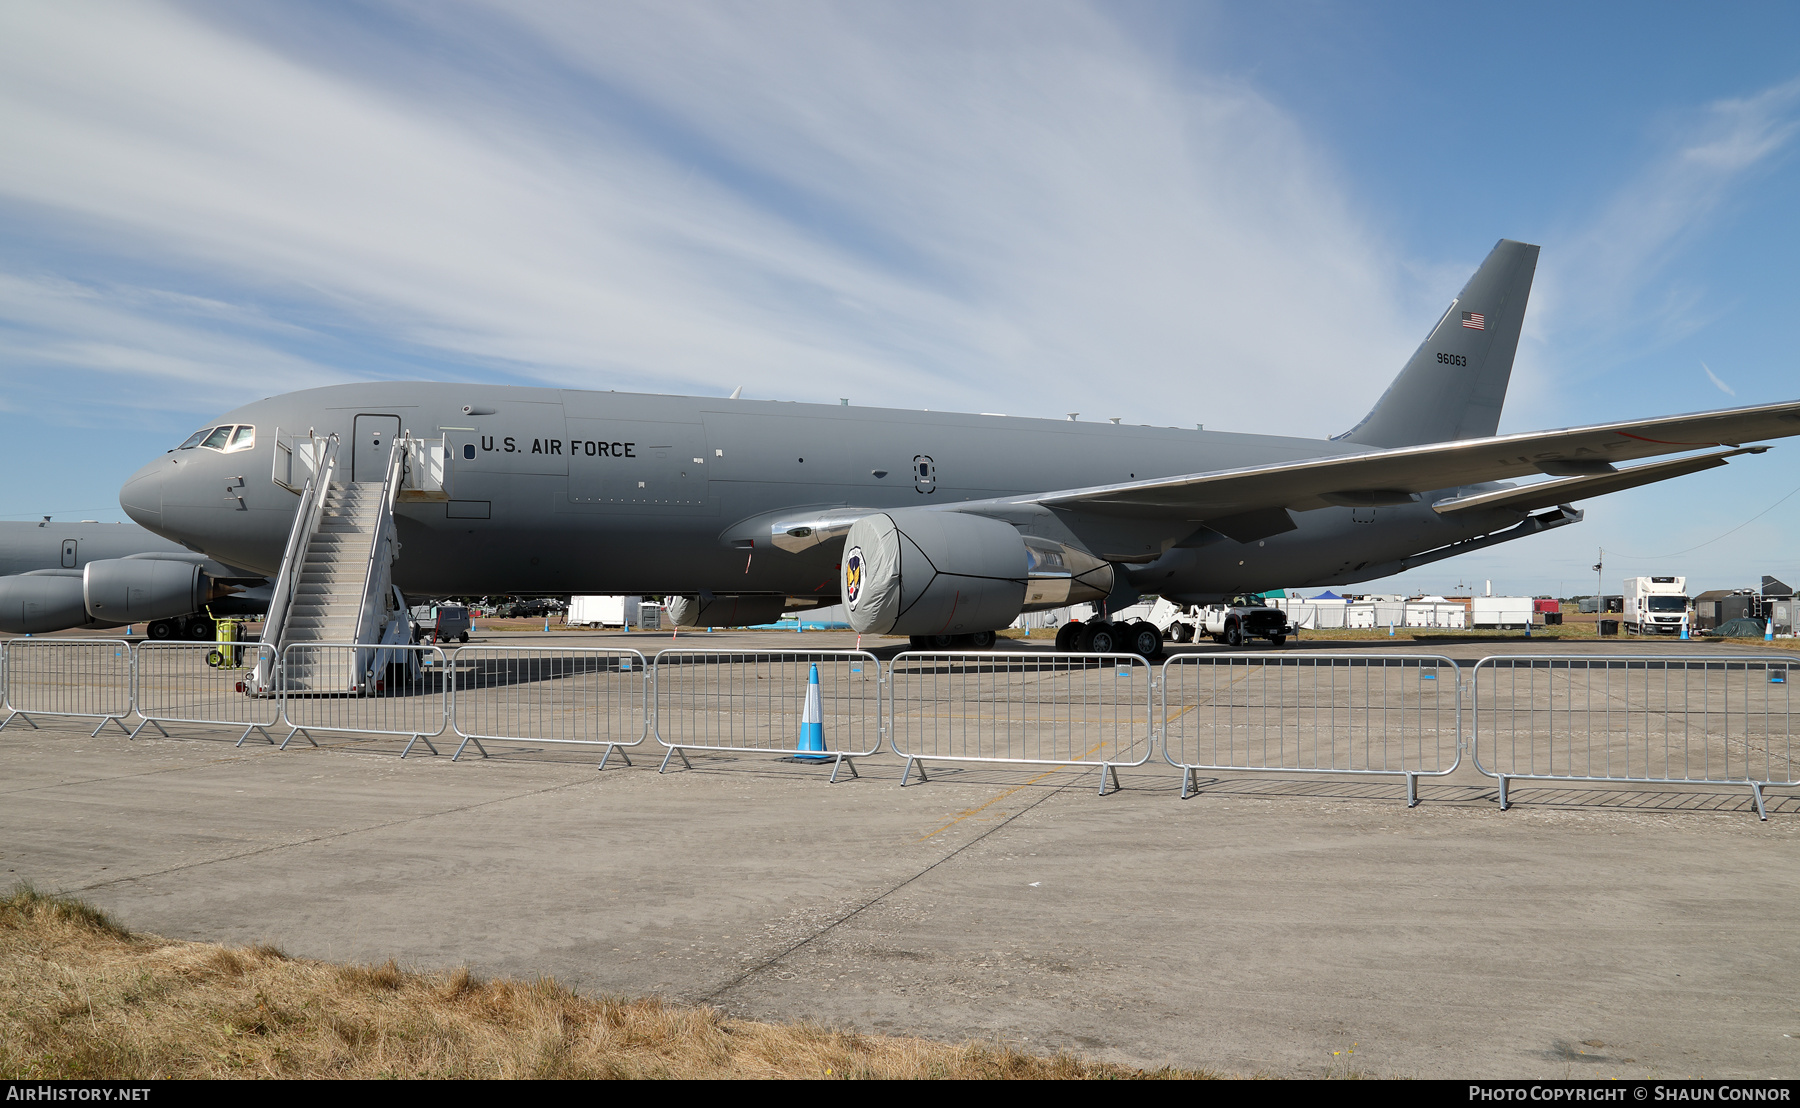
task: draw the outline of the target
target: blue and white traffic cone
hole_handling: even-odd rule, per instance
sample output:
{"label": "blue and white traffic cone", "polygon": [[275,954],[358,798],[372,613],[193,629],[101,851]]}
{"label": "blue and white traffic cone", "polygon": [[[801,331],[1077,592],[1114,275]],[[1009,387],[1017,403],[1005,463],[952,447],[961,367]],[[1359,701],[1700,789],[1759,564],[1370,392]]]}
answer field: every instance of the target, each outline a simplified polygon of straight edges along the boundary
{"label": "blue and white traffic cone", "polygon": [[1772,619],[1766,621],[1764,642],[1772,642],[1773,637],[1772,624]]}
{"label": "blue and white traffic cone", "polygon": [[797,760],[812,761],[826,761],[822,717],[822,703],[818,678],[817,664],[812,664],[810,671],[805,704],[802,717],[799,750],[820,753],[799,755]]}
{"label": "blue and white traffic cone", "polygon": [[1690,627],[1687,615],[1684,613],[1680,626],[1680,639],[1683,641],[1690,641]]}

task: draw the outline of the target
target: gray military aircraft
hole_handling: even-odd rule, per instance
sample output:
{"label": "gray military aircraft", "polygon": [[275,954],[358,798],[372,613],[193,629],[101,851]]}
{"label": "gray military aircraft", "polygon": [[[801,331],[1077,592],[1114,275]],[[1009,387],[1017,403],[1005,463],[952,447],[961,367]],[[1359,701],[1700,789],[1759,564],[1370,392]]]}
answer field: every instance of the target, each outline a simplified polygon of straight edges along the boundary
{"label": "gray military aircraft", "polygon": [[[213,638],[214,623],[200,612],[208,608],[216,615],[241,615],[264,611],[269,589],[248,590],[242,586],[261,582],[261,575],[231,569],[135,525],[90,522],[57,524],[47,517],[41,522],[0,522],[0,633],[40,633],[75,628],[103,628],[125,625],[133,620],[98,618],[88,610],[89,577],[97,574],[102,590],[109,576],[186,575],[199,590],[189,589],[188,607],[159,614],[148,621],[144,631],[150,638]],[[171,567],[151,566],[149,562],[177,562]]]}
{"label": "gray military aircraft", "polygon": [[[1580,521],[1574,501],[1692,473],[1768,447],[1743,443],[1800,433],[1800,401],[1502,436],[1497,431],[1539,248],[1502,239],[1369,413],[1346,434],[1326,440],[1143,426],[777,402],[461,384],[373,383],[320,388],[269,398],[231,411],[134,475],[120,491],[123,508],[147,528],[226,564],[274,577],[318,556],[296,528],[296,504],[311,503],[293,457],[315,464],[331,441],[334,489],[314,515],[350,519],[390,472],[406,470],[414,495],[392,493],[391,585],[413,595],[594,592],[676,594],[678,623],[716,625],[760,624],[785,608],[843,601],[857,630],[982,645],[1021,613],[1090,600],[1117,607],[1146,592],[1195,603],[1284,585],[1346,585]],[[1099,619],[1073,644],[1083,649],[1144,648]],[[1673,453],[1680,457],[1624,468],[1619,464]]]}

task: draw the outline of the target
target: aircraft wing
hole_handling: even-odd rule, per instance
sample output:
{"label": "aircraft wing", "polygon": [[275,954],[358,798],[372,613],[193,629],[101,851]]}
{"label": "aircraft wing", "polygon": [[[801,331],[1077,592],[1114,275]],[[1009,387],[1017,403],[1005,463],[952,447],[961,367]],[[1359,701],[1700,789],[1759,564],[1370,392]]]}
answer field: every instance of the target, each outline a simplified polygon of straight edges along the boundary
{"label": "aircraft wing", "polygon": [[1451,515],[1472,510],[1498,508],[1527,511],[1636,487],[1727,464],[1726,459],[1743,454],[1759,454],[1769,450],[1766,445],[1705,453],[1645,464],[1609,473],[1569,477],[1517,487],[1445,499],[1432,504],[1433,510],[1442,515]]}
{"label": "aircraft wing", "polygon": [[[1616,471],[1612,463],[1800,434],[1800,401],[1785,403],[1328,456],[1269,465],[1059,491],[1023,499],[1057,511],[1144,520],[1157,519],[1210,524],[1241,518],[1245,526],[1219,528],[1240,541],[1291,529],[1284,512],[1335,506],[1367,506],[1413,502],[1419,493],[1540,474],[1575,478],[1569,482],[1548,482],[1530,489],[1562,485],[1556,503],[1622,489],[1723,463],[1719,453],[1695,464]],[[1500,496],[1486,506],[1523,507],[1529,495],[1515,504]]]}

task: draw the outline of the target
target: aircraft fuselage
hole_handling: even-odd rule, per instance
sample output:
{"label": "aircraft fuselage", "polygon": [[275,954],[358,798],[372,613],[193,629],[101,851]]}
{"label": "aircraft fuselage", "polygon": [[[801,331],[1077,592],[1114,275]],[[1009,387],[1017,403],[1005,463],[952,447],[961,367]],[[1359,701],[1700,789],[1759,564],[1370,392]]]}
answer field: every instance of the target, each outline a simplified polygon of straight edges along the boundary
{"label": "aircraft fuselage", "polygon": [[[829,545],[795,553],[769,545],[768,517],[839,507],[890,509],[938,505],[1361,452],[1369,449],[1331,441],[1172,428],[778,402],[437,383],[371,383],[313,389],[251,403],[217,417],[213,425],[254,425],[254,446],[229,452],[199,447],[171,451],[134,474],[121,491],[121,504],[142,526],[218,560],[274,576],[299,498],[271,478],[275,436],[339,434],[343,477],[379,481],[396,433],[447,441],[449,501],[401,503],[394,509],[400,548],[393,579],[409,596],[530,593],[775,593],[837,601],[839,550]],[[1242,543],[1194,525],[1194,535],[1171,550],[1149,550],[1127,570],[1134,589],[1194,600],[1282,586],[1345,583],[1413,554],[1513,525],[1524,515],[1508,510],[1446,520],[1428,506],[1453,488],[1398,507],[1330,508],[1294,513],[1297,529]]]}

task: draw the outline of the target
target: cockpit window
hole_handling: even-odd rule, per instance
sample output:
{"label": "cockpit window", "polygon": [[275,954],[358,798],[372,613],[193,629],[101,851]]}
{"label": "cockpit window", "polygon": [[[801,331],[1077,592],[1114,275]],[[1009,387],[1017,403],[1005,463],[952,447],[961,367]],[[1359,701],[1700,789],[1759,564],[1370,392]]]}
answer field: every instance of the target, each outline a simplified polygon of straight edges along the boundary
{"label": "cockpit window", "polygon": [[199,445],[203,447],[223,450],[232,430],[231,425],[216,427]]}
{"label": "cockpit window", "polygon": [[199,445],[200,441],[208,435],[213,429],[211,428],[204,428],[196,432],[181,444],[177,449],[191,449]]}
{"label": "cockpit window", "polygon": [[255,439],[255,428],[251,425],[238,425],[231,437],[229,444],[224,448],[228,453],[253,448]]}

